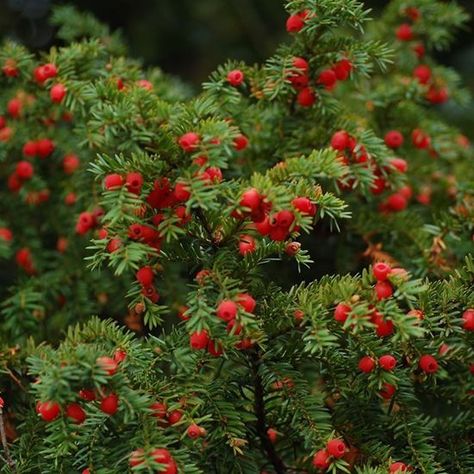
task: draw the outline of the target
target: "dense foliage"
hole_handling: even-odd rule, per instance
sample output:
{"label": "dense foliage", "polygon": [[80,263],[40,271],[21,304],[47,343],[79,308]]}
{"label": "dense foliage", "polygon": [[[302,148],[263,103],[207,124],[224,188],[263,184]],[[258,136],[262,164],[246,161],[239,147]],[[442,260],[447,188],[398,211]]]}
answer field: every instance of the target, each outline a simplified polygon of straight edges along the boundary
{"label": "dense foliage", "polygon": [[289,40],[262,66],[231,61],[217,68],[195,97],[183,83],[156,70],[144,71],[138,62],[128,59],[121,39],[90,16],[65,6],[56,10],[52,20],[64,45],[37,57],[18,44],[6,43],[0,50],[0,129],[0,252],[1,262],[0,358],[2,473],[115,473],[124,472],[203,473],[287,473],[325,471],[370,474],[412,471],[424,473],[468,473],[474,470],[472,410],[474,349],[474,188],[473,151],[467,139],[442,118],[442,104],[452,100],[464,105],[470,100],[454,71],[436,65],[430,53],[447,47],[467,16],[456,4],[429,0],[393,1],[380,19],[374,20],[358,0],[296,0],[287,2]]}

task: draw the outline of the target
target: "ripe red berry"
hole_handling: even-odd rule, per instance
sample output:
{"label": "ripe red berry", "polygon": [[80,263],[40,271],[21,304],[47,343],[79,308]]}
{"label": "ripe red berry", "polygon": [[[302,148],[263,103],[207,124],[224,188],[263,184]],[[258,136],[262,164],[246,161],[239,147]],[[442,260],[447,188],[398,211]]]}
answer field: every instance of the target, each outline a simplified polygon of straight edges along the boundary
{"label": "ripe red berry", "polygon": [[174,189],[174,195],[177,201],[181,202],[185,202],[186,201],[190,198],[191,194],[189,187],[186,183],[182,182],[177,182]]}
{"label": "ripe red berry", "polygon": [[311,200],[305,197],[298,197],[294,199],[293,198],[292,203],[293,207],[298,210],[301,214],[305,215],[314,216],[316,213],[317,209],[316,205],[311,202]]}
{"label": "ripe red berry", "polygon": [[278,436],[278,431],[273,428],[268,428],[267,431],[267,435],[269,439],[272,443],[276,443]]}
{"label": "ripe red berry", "polygon": [[381,194],[385,189],[387,183],[385,179],[381,176],[376,176],[371,188],[370,189],[371,193],[375,195]]}
{"label": "ripe red berry", "polygon": [[166,417],[167,413],[167,405],[164,403],[158,402],[154,402],[150,407],[152,411],[152,416],[159,419],[163,419]]}
{"label": "ripe red berry", "polygon": [[82,407],[77,403],[70,403],[66,408],[66,416],[74,420],[74,423],[78,424],[82,424],[85,420],[86,418],[86,414]]}
{"label": "ripe red berry", "polygon": [[373,321],[376,327],[376,332],[377,336],[382,337],[386,337],[392,335],[394,331],[394,326],[392,321],[384,318],[380,313],[375,313],[377,314],[373,317]]}
{"label": "ripe red berry", "polygon": [[408,165],[407,161],[401,158],[391,158],[390,161],[390,165],[392,169],[401,173],[406,173],[408,170]]}
{"label": "ripe red berry", "polygon": [[216,312],[218,317],[223,320],[227,322],[234,319],[237,315],[238,309],[237,305],[234,301],[228,300],[223,300],[218,306]]}
{"label": "ripe red berry", "polygon": [[120,239],[118,238],[112,238],[107,245],[107,250],[109,253],[113,253],[120,249],[122,245],[122,243]]}
{"label": "ripe red berry", "polygon": [[396,30],[396,37],[401,41],[408,41],[412,40],[414,36],[413,31],[411,25],[407,23],[402,23]]}
{"label": "ripe red berry", "polygon": [[288,210],[282,210],[272,216],[271,224],[287,229],[291,226],[294,221],[295,218],[294,213]]}
{"label": "ripe red berry", "polygon": [[349,144],[349,135],[346,131],[342,130],[339,131],[334,133],[331,139],[331,147],[336,150],[341,151],[345,150],[345,148],[347,148]]}
{"label": "ripe red berry", "polygon": [[463,329],[470,332],[474,331],[474,309],[472,308],[468,308],[470,309],[465,310],[462,316],[463,322]]}
{"label": "ripe red berry", "polygon": [[136,278],[139,283],[143,286],[148,286],[152,285],[154,277],[154,273],[151,267],[147,266],[140,268],[136,273]]}
{"label": "ripe red berry", "polygon": [[46,158],[52,154],[55,148],[55,146],[54,142],[49,139],[45,138],[46,139],[41,139],[36,142],[37,148],[37,153],[39,157],[43,159]]}
{"label": "ripe red berry", "polygon": [[88,389],[81,389],[79,392],[79,397],[84,400],[89,401],[93,401],[97,398],[96,397],[94,390]]}
{"label": "ripe red berry", "polygon": [[402,462],[394,462],[396,463],[392,463],[389,468],[389,473],[392,474],[399,474],[403,472],[407,472],[408,469],[407,465]]}
{"label": "ripe red berry", "polygon": [[141,88],[147,90],[152,90],[153,88],[153,84],[149,81],[145,79],[141,79],[136,81],[136,85]]}
{"label": "ripe red berry", "polygon": [[330,462],[330,455],[325,449],[317,451],[313,457],[312,463],[315,468],[319,469],[324,470],[328,469],[331,463]]}
{"label": "ripe red berry", "polygon": [[389,148],[396,149],[403,145],[404,139],[403,135],[397,130],[392,130],[388,132],[387,132],[384,139],[385,143]]}
{"label": "ripe red berry", "polygon": [[64,172],[68,175],[70,175],[74,173],[80,165],[80,161],[77,155],[71,154],[64,156],[63,161],[62,163]]}
{"label": "ripe red berry", "polygon": [[301,14],[294,14],[289,16],[286,22],[286,28],[287,32],[292,33],[298,33],[303,27],[305,23],[304,18]]}
{"label": "ripe red berry", "polygon": [[396,387],[388,383],[384,383],[380,392],[379,392],[383,399],[391,399],[395,393],[396,391]]}
{"label": "ripe red berry", "polygon": [[424,355],[420,357],[419,364],[419,368],[424,372],[430,374],[437,372],[439,367],[437,360],[432,356],[430,355]]}
{"label": "ripe red berry", "polygon": [[113,357],[116,362],[120,364],[122,362],[126,359],[127,355],[127,353],[125,350],[118,348],[114,353]]}
{"label": "ripe red berry", "polygon": [[203,431],[201,427],[195,423],[193,423],[187,428],[186,432],[189,437],[189,438],[194,439],[198,438],[203,435]]}
{"label": "ripe red berry", "polygon": [[57,103],[61,103],[63,100],[66,94],[66,87],[62,84],[56,84],[54,85],[53,85],[50,91],[50,97],[52,102]]}
{"label": "ripe red berry", "polygon": [[60,412],[60,407],[58,403],[51,401],[47,401],[45,402],[39,402],[37,406],[37,410],[41,417],[45,421],[50,422],[54,420],[59,416]]}
{"label": "ripe red berry", "polygon": [[172,425],[176,424],[180,421],[183,416],[183,412],[180,410],[173,410],[168,414],[167,419],[170,425]]}
{"label": "ripe red berry", "polygon": [[167,449],[159,448],[161,449],[156,449],[152,451],[151,456],[155,462],[164,466],[160,470],[160,474],[177,474],[178,471],[176,463]]}
{"label": "ripe red berry", "polygon": [[192,349],[197,350],[201,350],[207,348],[209,340],[209,335],[207,331],[208,330],[202,329],[204,330],[194,332],[190,336],[190,345]]}
{"label": "ripe red berry", "polygon": [[129,465],[132,467],[138,466],[144,462],[144,458],[145,454],[143,449],[138,449],[131,452],[129,459]]}
{"label": "ripe red berry", "polygon": [[425,65],[420,65],[415,68],[413,72],[413,76],[422,84],[426,84],[430,81],[432,74],[431,69],[429,66]]}
{"label": "ripe red berry", "polygon": [[375,264],[374,263],[373,269],[372,269],[374,277],[379,281],[381,281],[386,280],[388,276],[392,270],[391,266],[383,262],[379,262]]}
{"label": "ripe red berry", "polygon": [[351,307],[343,303],[339,303],[336,307],[334,313],[334,319],[340,323],[344,323],[347,319],[351,310]]}
{"label": "ripe red berry", "polygon": [[11,230],[5,227],[0,227],[0,239],[4,240],[5,241],[11,241],[13,238],[13,234]]}
{"label": "ripe red berry", "polygon": [[427,133],[420,129],[414,129],[412,133],[412,142],[415,147],[420,149],[424,149],[428,148],[431,144],[431,139],[429,135]]}
{"label": "ripe red berry", "polygon": [[337,78],[335,72],[331,69],[327,69],[322,71],[321,72],[317,79],[317,83],[322,85],[326,88],[329,89],[333,87],[336,83],[337,82]]}
{"label": "ripe red berry", "polygon": [[297,68],[299,71],[305,74],[307,73],[309,69],[309,65],[305,58],[298,57],[294,57],[292,63],[293,67]]}
{"label": "ripe red berry", "polygon": [[7,107],[7,111],[12,118],[18,118],[21,114],[22,108],[22,104],[20,100],[16,98],[13,98],[8,102]]}
{"label": "ripe red berry", "polygon": [[113,415],[117,412],[119,404],[119,399],[117,395],[113,393],[101,399],[100,408],[100,410],[105,413],[109,415]]}
{"label": "ripe red berry", "polygon": [[391,355],[384,355],[379,358],[379,365],[383,370],[388,371],[392,371],[396,366],[397,362],[396,358]]}
{"label": "ripe red berry", "polygon": [[249,140],[248,139],[245,135],[241,134],[234,138],[233,143],[234,148],[238,151],[241,151],[247,148],[249,144]]}
{"label": "ripe red berry", "polygon": [[328,442],[326,448],[328,453],[335,458],[339,458],[343,457],[347,449],[345,444],[342,440],[338,439],[334,439],[329,441]]}
{"label": "ripe red berry", "polygon": [[143,183],[143,178],[140,172],[131,172],[126,175],[125,182],[128,191],[135,194],[139,194],[141,190]]}
{"label": "ripe red berry", "polygon": [[375,292],[378,300],[382,300],[391,297],[393,293],[393,289],[391,285],[388,281],[378,281],[375,285]]}
{"label": "ripe red berry", "polygon": [[386,206],[387,204],[388,209],[394,212],[399,212],[405,210],[408,205],[408,200],[402,193],[398,192],[389,196],[386,201]]}
{"label": "ripe red berry", "polygon": [[110,375],[114,375],[116,373],[118,366],[117,362],[112,358],[110,357],[105,356],[101,356],[96,359],[96,362],[99,367]]}
{"label": "ripe red berry", "polygon": [[239,293],[236,298],[238,305],[242,307],[245,311],[252,314],[256,306],[256,302],[255,300],[250,294],[246,293]]}
{"label": "ripe red berry", "polygon": [[297,97],[297,101],[300,106],[305,107],[311,107],[316,101],[317,97],[315,93],[312,88],[306,87],[302,89],[298,93]]}
{"label": "ripe red berry", "polygon": [[[38,75],[37,77],[38,82],[43,82],[47,79],[51,78],[56,77],[57,73],[57,68],[54,64],[50,63],[48,63],[44,65],[39,67]],[[35,71],[35,77],[36,75],[36,70]]]}
{"label": "ripe red berry", "polygon": [[22,151],[24,156],[30,158],[34,158],[37,154],[37,143],[31,140],[26,142],[23,146]]}
{"label": "ripe red berry", "polygon": [[31,163],[27,161],[21,161],[17,163],[16,170],[16,174],[20,180],[27,180],[31,179],[34,173],[34,169]]}
{"label": "ripe red berry", "polygon": [[337,80],[339,80],[343,81],[347,80],[353,68],[352,62],[349,59],[345,58],[340,60],[332,67],[332,69],[336,76]]}
{"label": "ripe red berry", "polygon": [[19,74],[19,70],[17,66],[17,64],[15,60],[11,58],[7,58],[9,59],[6,59],[4,64],[2,68],[3,73],[8,77],[13,78],[18,76]]}
{"label": "ripe red berry", "polygon": [[375,362],[373,358],[369,356],[365,356],[360,359],[358,366],[359,370],[365,373],[369,373],[373,371],[375,367]]}
{"label": "ripe red berry", "polygon": [[262,197],[258,191],[254,188],[250,188],[243,193],[240,202],[240,206],[249,208],[252,211],[256,211],[260,206],[262,201]]}
{"label": "ripe red berry", "polygon": [[112,174],[106,175],[104,179],[104,185],[105,189],[110,190],[116,189],[120,188],[123,184],[124,181],[121,175],[114,173]]}
{"label": "ripe red berry", "polygon": [[200,141],[200,136],[196,133],[192,132],[188,132],[180,137],[178,142],[181,148],[186,152],[190,152],[195,151]]}
{"label": "ripe red berry", "polygon": [[241,85],[244,81],[245,77],[244,78],[244,73],[240,70],[231,70],[227,75],[227,80],[231,86],[237,87]]}
{"label": "ripe red berry", "polygon": [[253,253],[256,249],[256,244],[255,240],[252,236],[246,235],[241,235],[239,238],[239,253],[243,256],[248,255],[246,254]]}

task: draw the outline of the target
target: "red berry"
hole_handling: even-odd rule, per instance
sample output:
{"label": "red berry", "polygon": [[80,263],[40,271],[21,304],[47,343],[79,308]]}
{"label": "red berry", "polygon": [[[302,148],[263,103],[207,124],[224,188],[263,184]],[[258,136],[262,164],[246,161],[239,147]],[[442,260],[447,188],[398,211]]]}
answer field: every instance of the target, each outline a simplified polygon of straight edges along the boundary
{"label": "red berry", "polygon": [[416,79],[422,84],[426,84],[430,81],[432,73],[430,67],[426,65],[419,65],[414,69],[413,74]]}
{"label": "red berry", "polygon": [[250,253],[253,253],[256,249],[256,243],[253,237],[248,235],[241,235],[239,238],[239,253],[244,256]]}
{"label": "red berry", "polygon": [[207,348],[209,340],[209,335],[207,331],[208,330],[202,329],[204,330],[194,332],[190,336],[190,345],[192,349],[197,350],[201,350]]}
{"label": "red berry", "polygon": [[250,294],[246,293],[239,293],[237,296],[237,302],[245,311],[252,314],[256,306],[256,302],[255,300]]}
{"label": "red berry", "polygon": [[272,216],[272,220],[271,223],[276,226],[285,228],[286,229],[290,228],[290,227],[294,221],[295,217],[293,213],[293,212],[286,210],[282,210]]}
{"label": "red berry", "polygon": [[5,241],[11,241],[13,238],[13,234],[11,230],[5,227],[0,227],[0,239],[4,240]]}
{"label": "red berry", "polygon": [[396,463],[392,463],[389,468],[389,473],[392,474],[398,474],[402,472],[407,472],[407,465],[402,462],[394,462]]}
{"label": "red berry", "polygon": [[158,402],[154,402],[150,407],[152,411],[152,416],[159,419],[163,419],[166,417],[167,413],[167,405],[164,403]]}
{"label": "red berry", "polygon": [[268,428],[267,431],[267,435],[269,439],[272,443],[276,443],[278,436],[278,431],[272,428]]}
{"label": "red berry", "polygon": [[62,84],[56,84],[51,88],[50,93],[50,97],[53,103],[61,103],[64,98],[66,94],[66,87]]}
{"label": "red berry", "polygon": [[52,154],[55,148],[55,144],[49,139],[45,138],[46,139],[41,139],[36,142],[37,148],[37,153],[39,157],[43,159],[48,157],[48,156]]}
{"label": "red berry", "polygon": [[425,55],[426,49],[425,51],[425,46],[421,43],[417,43],[412,48],[419,60],[420,59]]}
{"label": "red berry", "polygon": [[376,327],[376,332],[377,336],[382,337],[386,337],[392,335],[394,331],[394,326],[392,321],[391,320],[387,320],[379,313],[377,313],[373,320],[374,323]]}
{"label": "red berry", "polygon": [[203,432],[202,428],[198,425],[194,423],[187,428],[186,432],[188,436],[192,439],[195,439],[199,437],[203,434]]}
{"label": "red berry", "polygon": [[314,454],[312,462],[313,466],[317,468],[318,469],[326,470],[330,465],[330,455],[325,449],[317,452]]}
{"label": "red berry", "polygon": [[182,182],[177,182],[174,189],[174,195],[177,201],[182,202],[186,201],[190,198],[191,194],[190,190],[188,185]]}
{"label": "red berry", "polygon": [[360,359],[358,366],[359,370],[365,373],[369,373],[373,371],[375,367],[375,362],[373,358],[369,356],[365,356]]}
{"label": "red berry", "polygon": [[297,99],[298,104],[303,107],[311,107],[316,101],[317,97],[313,89],[309,88],[310,87],[306,87],[302,89],[301,89],[298,94]]}
{"label": "red berry", "polygon": [[391,158],[390,161],[390,166],[395,170],[401,173],[406,173],[408,170],[408,164],[405,159],[399,158]]}
{"label": "red berry", "polygon": [[386,203],[387,207],[392,211],[395,212],[399,212],[404,210],[408,206],[408,202],[406,198],[403,194],[398,192],[391,195],[387,198]]}
{"label": "red berry", "polygon": [[22,104],[20,100],[16,98],[12,98],[8,103],[7,106],[7,110],[10,116],[14,118],[18,118],[21,114],[22,108]]}
{"label": "red berry", "polygon": [[437,372],[439,367],[437,360],[432,356],[430,355],[424,355],[420,357],[419,364],[419,368],[424,372],[429,374]]}
{"label": "red berry", "polygon": [[223,353],[223,348],[221,343],[211,340],[209,340],[207,348],[208,353],[212,355],[214,357],[220,357]]}
{"label": "red berry", "polygon": [[116,373],[118,366],[117,362],[112,358],[107,356],[103,356],[98,358],[97,358],[96,362],[99,367],[110,375],[114,375]]}
{"label": "red berry", "polygon": [[178,470],[175,460],[171,456],[168,450],[164,449],[155,449],[151,454],[154,461],[164,466],[160,469],[160,474],[177,474]]}
{"label": "red berry", "polygon": [[64,172],[69,175],[73,174],[77,169],[80,165],[80,161],[78,157],[77,156],[73,154],[68,154],[70,155],[66,155],[63,159],[63,164],[62,162]]}
{"label": "red berry", "polygon": [[388,281],[378,281],[375,285],[375,292],[378,300],[382,300],[391,297],[393,293],[393,289],[391,285]]}
{"label": "red berry", "polygon": [[474,309],[470,308],[465,311],[464,312],[462,316],[463,322],[463,329],[470,332],[474,331]]}
{"label": "red berry", "polygon": [[308,63],[304,58],[298,57],[294,57],[292,63],[293,67],[297,68],[300,72],[305,74],[308,73],[309,68],[309,64]]}
{"label": "red berry", "polygon": [[154,273],[151,267],[147,266],[140,268],[136,273],[136,278],[139,283],[143,286],[148,286],[152,285],[154,277]]}
{"label": "red berry", "polygon": [[403,23],[397,28],[396,33],[396,37],[401,41],[409,41],[413,39],[413,33],[411,25],[407,23]]}
{"label": "red berry", "polygon": [[44,78],[44,80],[51,78],[56,77],[57,73],[57,68],[54,64],[50,63],[48,63],[42,66],[42,74]]}
{"label": "red berry", "polygon": [[287,32],[292,33],[298,33],[303,28],[305,21],[304,23],[304,18],[299,14],[294,14],[289,16],[286,22],[286,28]]}
{"label": "red berry", "polygon": [[223,320],[227,322],[234,319],[237,315],[238,309],[237,305],[234,301],[228,300],[223,300],[218,306],[216,312],[218,317]]}
{"label": "red berry", "polygon": [[233,143],[234,147],[237,151],[241,151],[247,148],[249,143],[248,139],[245,135],[241,134],[234,138]]}
{"label": "red berry", "polygon": [[340,323],[344,323],[347,319],[351,310],[351,307],[343,303],[339,303],[336,307],[334,313],[334,319]]}
{"label": "red berry", "polygon": [[118,348],[120,349],[116,349],[116,350],[113,357],[116,362],[120,364],[122,362],[126,359],[127,355],[127,353],[125,350]]}
{"label": "red berry", "polygon": [[19,74],[19,70],[18,68],[15,60],[11,58],[7,58],[9,59],[6,59],[3,67],[2,66],[2,70],[5,75],[5,76],[13,78],[18,76]]}
{"label": "red berry", "polygon": [[143,183],[143,178],[140,172],[131,172],[126,175],[125,182],[128,191],[135,194],[139,194],[141,190]]}
{"label": "red berry", "polygon": [[138,449],[133,451],[130,455],[129,460],[129,465],[132,467],[138,466],[144,462],[144,450],[142,449]]}
{"label": "red berry", "polygon": [[58,403],[50,401],[40,402],[37,406],[37,410],[41,417],[45,421],[50,422],[54,420],[59,416],[60,412],[60,407]]}
{"label": "red berry", "polygon": [[123,184],[124,181],[121,175],[114,173],[112,174],[106,175],[104,179],[104,185],[105,189],[109,190],[116,189],[120,188]]}
{"label": "red berry", "polygon": [[379,358],[379,365],[383,370],[388,371],[392,371],[396,366],[397,362],[396,358],[391,355],[384,355]]}
{"label": "red berry", "polygon": [[23,155],[30,158],[35,157],[37,154],[37,143],[34,141],[29,141],[24,144],[24,145],[22,149]]}
{"label": "red berry", "polygon": [[136,85],[141,88],[147,90],[152,90],[153,88],[153,84],[149,81],[145,79],[141,79],[136,81]]}
{"label": "red berry", "polygon": [[338,439],[335,439],[328,441],[326,448],[329,455],[333,456],[335,458],[339,458],[343,457],[347,449],[345,444],[342,440]]}
{"label": "red berry", "polygon": [[427,133],[420,129],[414,129],[412,133],[412,142],[415,147],[420,149],[424,149],[428,148],[431,144],[431,139],[429,135]]}
{"label": "red berry", "polygon": [[353,66],[350,60],[349,60],[345,58],[336,63],[332,68],[336,76],[337,80],[341,80],[343,81],[347,80],[352,70]]}
{"label": "red berry", "polygon": [[331,140],[331,147],[336,150],[341,151],[348,147],[349,143],[349,135],[346,131],[342,130],[341,131],[335,132],[332,137]]}
{"label": "red berry", "polygon": [[196,133],[192,132],[188,132],[180,137],[178,142],[181,148],[186,152],[190,152],[194,151],[197,147],[200,141],[200,136]]}
{"label": "red berry", "polygon": [[305,215],[314,216],[316,213],[317,209],[316,205],[311,202],[309,198],[303,197],[298,197],[294,199],[293,198],[292,203],[293,207],[298,210],[301,214]]}
{"label": "red berry", "polygon": [[384,383],[382,388],[380,392],[380,394],[384,399],[388,399],[392,398],[396,391],[396,387],[388,383]]}
{"label": "red berry", "polygon": [[16,174],[20,180],[27,180],[31,179],[34,173],[34,169],[30,162],[26,161],[21,161],[17,163],[16,170]]}
{"label": "red berry", "polygon": [[107,245],[107,250],[109,253],[113,253],[121,248],[122,244],[121,240],[118,238],[114,238],[110,240],[110,241]]}
{"label": "red berry", "polygon": [[86,417],[86,414],[82,407],[77,403],[70,403],[66,408],[66,416],[72,419],[73,419],[76,424],[81,424],[85,421]]}
{"label": "red berry", "polygon": [[254,188],[250,188],[243,193],[240,202],[240,206],[249,208],[251,211],[255,211],[261,206],[262,197],[258,191]]}
{"label": "red berry", "polygon": [[231,86],[237,87],[241,85],[244,81],[245,77],[244,78],[244,73],[240,70],[233,70],[229,72],[227,76],[227,80]]}
{"label": "red berry", "polygon": [[94,401],[96,398],[95,392],[93,390],[89,389],[81,389],[79,392],[79,397],[87,401]]}
{"label": "red berry", "polygon": [[168,421],[170,425],[173,425],[179,422],[181,419],[183,415],[183,412],[179,410],[172,410],[174,411],[170,412],[167,418]]}
{"label": "red berry", "polygon": [[103,398],[100,404],[100,410],[105,413],[109,415],[113,415],[117,412],[119,404],[119,399],[117,395],[113,393]]}
{"label": "red berry", "polygon": [[379,262],[373,265],[373,274],[375,278],[379,281],[381,281],[386,280],[388,276],[392,270],[391,266],[383,262]]}
{"label": "red berry", "polygon": [[77,200],[77,197],[75,193],[71,192],[72,193],[69,193],[65,196],[64,201],[66,205],[70,206],[75,204]]}
{"label": "red berry", "polygon": [[317,79],[317,84],[321,84],[326,87],[325,88],[329,89],[333,87],[336,83],[337,82],[337,78],[335,72],[331,69],[326,69],[328,70],[323,70],[319,75]]}
{"label": "red berry", "polygon": [[404,139],[403,135],[397,130],[392,130],[388,132],[387,132],[384,139],[386,145],[390,148],[394,149],[398,148],[403,145]]}

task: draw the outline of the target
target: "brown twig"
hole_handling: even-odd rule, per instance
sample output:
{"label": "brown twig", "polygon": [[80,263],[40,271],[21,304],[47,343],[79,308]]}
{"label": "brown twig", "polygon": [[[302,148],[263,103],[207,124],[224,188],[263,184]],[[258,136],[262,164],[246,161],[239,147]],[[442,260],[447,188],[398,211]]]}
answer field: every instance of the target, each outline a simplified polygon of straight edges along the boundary
{"label": "brown twig", "polygon": [[0,407],[0,436],[4,451],[7,464],[8,464],[13,472],[17,472],[16,470],[15,463],[10,453],[9,448],[7,443],[7,439],[6,435],[4,422],[3,417],[3,411]]}

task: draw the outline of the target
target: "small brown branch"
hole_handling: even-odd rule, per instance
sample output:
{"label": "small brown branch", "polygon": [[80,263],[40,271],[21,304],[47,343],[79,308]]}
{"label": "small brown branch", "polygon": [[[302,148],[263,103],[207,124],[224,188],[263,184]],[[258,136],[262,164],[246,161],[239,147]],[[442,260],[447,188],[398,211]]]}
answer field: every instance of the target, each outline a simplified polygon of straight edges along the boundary
{"label": "small brown branch", "polygon": [[9,466],[13,472],[17,472],[16,468],[15,463],[10,453],[7,441],[4,422],[3,417],[3,411],[0,407],[0,436],[3,448],[5,455],[6,461]]}
{"label": "small brown branch", "polygon": [[267,429],[264,400],[264,390],[261,377],[258,371],[258,367],[261,362],[257,352],[254,352],[251,357],[252,369],[254,385],[254,407],[257,420],[257,432],[260,438],[263,447],[267,455],[277,474],[286,474],[287,470],[282,460],[277,453],[273,444],[267,436]]}

